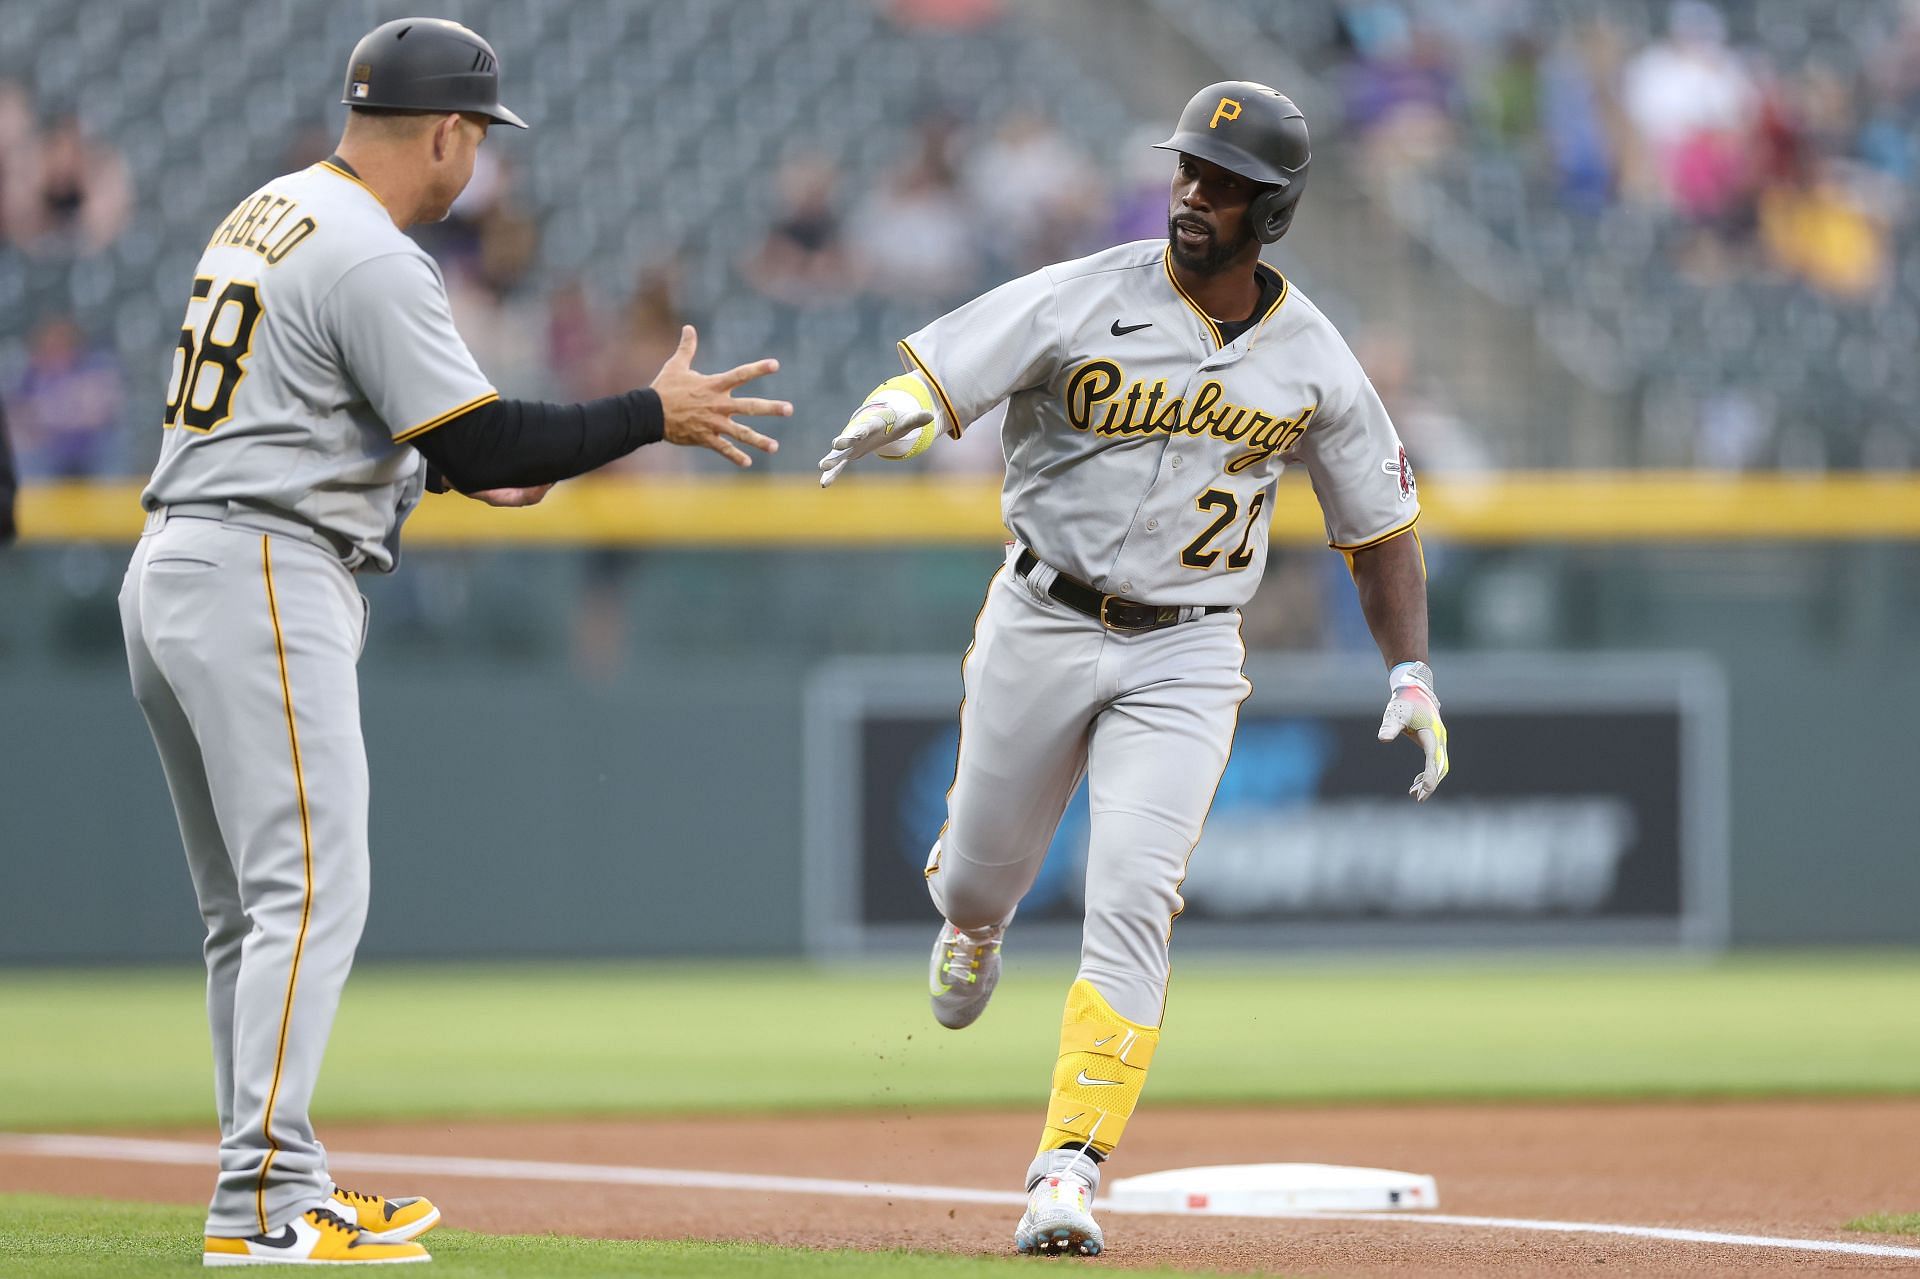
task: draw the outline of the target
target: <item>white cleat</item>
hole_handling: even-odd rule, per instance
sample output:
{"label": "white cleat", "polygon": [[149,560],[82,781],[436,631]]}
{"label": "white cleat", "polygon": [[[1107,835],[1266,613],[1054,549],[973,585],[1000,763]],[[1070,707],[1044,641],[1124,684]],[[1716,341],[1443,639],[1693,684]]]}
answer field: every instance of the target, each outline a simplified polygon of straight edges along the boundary
{"label": "white cleat", "polygon": [[967,932],[945,922],[935,942],[930,961],[929,989],[933,1014],[938,1022],[951,1030],[969,1027],[984,1010],[999,980],[1001,969],[1001,944],[1006,925],[1002,924]]}
{"label": "white cleat", "polygon": [[1016,1228],[1015,1241],[1018,1252],[1030,1255],[1098,1255],[1104,1249],[1103,1233],[1091,1214],[1091,1204],[1100,1179],[1098,1166],[1078,1149],[1068,1149],[1042,1153],[1029,1169],[1029,1197],[1027,1207]]}

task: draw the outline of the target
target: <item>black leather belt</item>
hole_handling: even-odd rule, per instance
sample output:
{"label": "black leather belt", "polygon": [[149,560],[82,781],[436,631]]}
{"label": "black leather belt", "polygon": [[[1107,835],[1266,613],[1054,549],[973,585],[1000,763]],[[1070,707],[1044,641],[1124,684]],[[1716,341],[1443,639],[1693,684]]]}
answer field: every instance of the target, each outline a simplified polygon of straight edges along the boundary
{"label": "black leather belt", "polygon": [[[1232,606],[1155,606],[1104,593],[1090,585],[1057,570],[1047,592],[1052,598],[1114,630],[1130,632],[1142,632],[1160,629],[1203,616],[1231,611]],[[1015,563],[1015,573],[1026,579],[1041,562],[1032,550],[1023,548]]]}

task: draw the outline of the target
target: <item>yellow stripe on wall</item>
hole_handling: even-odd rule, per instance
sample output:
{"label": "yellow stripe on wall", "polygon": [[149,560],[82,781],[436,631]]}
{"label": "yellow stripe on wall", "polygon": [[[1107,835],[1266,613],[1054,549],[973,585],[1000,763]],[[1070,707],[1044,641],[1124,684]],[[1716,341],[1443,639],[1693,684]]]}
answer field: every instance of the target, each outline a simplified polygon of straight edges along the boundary
{"label": "yellow stripe on wall", "polygon": [[[999,480],[877,477],[855,471],[827,491],[811,476],[589,478],[562,485],[538,508],[500,511],[454,495],[430,498],[407,525],[408,546],[574,545],[820,548],[992,544],[1007,538],[999,519]],[[1464,544],[1920,540],[1920,475],[1740,476],[1678,472],[1535,472],[1470,477],[1423,476],[1421,528],[1430,542]],[[132,545],[143,525],[136,484],[32,484],[21,493],[18,515],[22,538],[31,542],[95,541]],[[1321,514],[1304,480],[1289,478],[1282,487],[1272,530],[1276,544],[1324,547]]]}

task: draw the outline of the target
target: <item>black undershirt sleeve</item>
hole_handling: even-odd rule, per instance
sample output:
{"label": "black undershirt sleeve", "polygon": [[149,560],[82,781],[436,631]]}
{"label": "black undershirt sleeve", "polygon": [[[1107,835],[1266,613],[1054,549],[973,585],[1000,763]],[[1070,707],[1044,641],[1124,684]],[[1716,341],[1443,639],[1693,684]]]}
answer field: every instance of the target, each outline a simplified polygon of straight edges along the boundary
{"label": "black undershirt sleeve", "polygon": [[664,437],[664,417],[658,394],[648,387],[588,402],[561,405],[505,399],[488,402],[410,441],[429,463],[429,487],[438,492],[450,488],[467,494],[496,488],[540,486],[584,474]]}

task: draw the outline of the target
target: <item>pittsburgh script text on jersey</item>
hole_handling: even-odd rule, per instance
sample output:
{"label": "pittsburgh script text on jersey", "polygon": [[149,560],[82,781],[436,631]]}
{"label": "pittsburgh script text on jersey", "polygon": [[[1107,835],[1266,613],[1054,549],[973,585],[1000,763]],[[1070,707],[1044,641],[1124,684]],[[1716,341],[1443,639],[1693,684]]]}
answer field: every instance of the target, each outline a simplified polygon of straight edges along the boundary
{"label": "pittsburgh script text on jersey", "polygon": [[[1194,395],[1191,409],[1183,414],[1184,396],[1167,397],[1167,379],[1130,381],[1121,392],[1125,371],[1112,360],[1096,359],[1076,368],[1068,382],[1066,400],[1068,422],[1076,429],[1108,436],[1160,433],[1210,435],[1230,443],[1245,443],[1250,451],[1232,460],[1224,470],[1235,475],[1268,457],[1291,448],[1306,429],[1318,405],[1307,405],[1290,418],[1223,401],[1224,389],[1220,381],[1208,379]],[[1104,406],[1097,425],[1093,416]]]}

